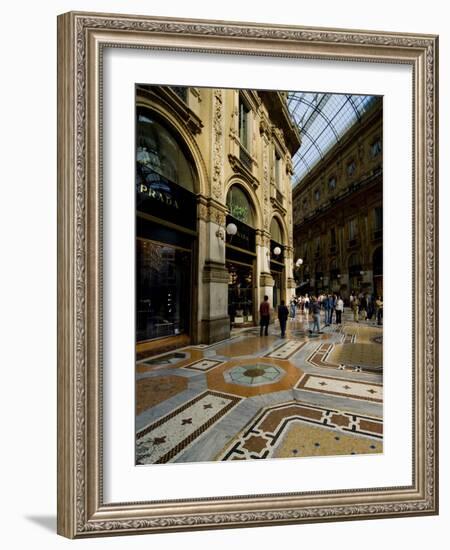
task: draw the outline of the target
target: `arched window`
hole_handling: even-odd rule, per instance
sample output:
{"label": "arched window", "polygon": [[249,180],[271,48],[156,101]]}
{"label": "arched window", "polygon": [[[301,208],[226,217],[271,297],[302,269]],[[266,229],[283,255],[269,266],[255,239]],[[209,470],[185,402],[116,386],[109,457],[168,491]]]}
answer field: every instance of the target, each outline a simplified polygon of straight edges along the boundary
{"label": "arched window", "polygon": [[136,146],[137,176],[148,185],[157,184],[162,185],[160,176],[192,192],[195,192],[195,170],[192,162],[186,154],[181,144],[175,135],[155,118],[151,111],[147,109],[139,109],[137,113],[136,134]]}
{"label": "arched window", "polygon": [[253,208],[249,199],[245,192],[237,185],[233,185],[228,191],[226,203],[231,215],[238,220],[252,227],[255,225]]}
{"label": "arched window", "polygon": [[279,221],[275,216],[271,221],[270,230],[272,240],[278,243],[283,243],[283,231]]}

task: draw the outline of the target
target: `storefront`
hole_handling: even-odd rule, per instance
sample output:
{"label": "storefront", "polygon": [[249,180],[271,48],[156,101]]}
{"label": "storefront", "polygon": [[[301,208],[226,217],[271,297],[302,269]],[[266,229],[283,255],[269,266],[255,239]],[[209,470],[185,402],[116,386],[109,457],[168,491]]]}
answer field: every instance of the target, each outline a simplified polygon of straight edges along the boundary
{"label": "storefront", "polygon": [[141,343],[167,337],[190,336],[192,321],[193,285],[197,235],[196,198],[195,194],[196,180],[194,167],[178,136],[148,109],[138,108],[136,128],[137,161],[136,172],[136,342]]}
{"label": "storefront", "polygon": [[233,325],[240,325],[253,324],[254,314],[253,316],[254,302],[253,298],[254,292],[254,274],[253,266],[231,260],[227,260],[226,264],[230,277],[229,281],[228,304],[230,320]]}
{"label": "storefront", "polygon": [[254,222],[252,206],[245,192],[238,185],[233,185],[227,195],[227,205],[230,213],[226,219],[227,228],[231,223],[236,229],[233,235],[227,233],[226,242],[226,265],[229,274],[228,295],[228,310],[231,326],[253,326],[255,319],[255,306],[256,284],[255,277],[256,247],[255,230],[252,226]]}

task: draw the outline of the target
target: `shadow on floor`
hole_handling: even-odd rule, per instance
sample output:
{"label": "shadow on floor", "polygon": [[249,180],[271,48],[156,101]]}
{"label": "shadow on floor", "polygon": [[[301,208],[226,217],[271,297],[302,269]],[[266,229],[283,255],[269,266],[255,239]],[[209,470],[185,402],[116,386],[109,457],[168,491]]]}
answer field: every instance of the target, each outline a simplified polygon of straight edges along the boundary
{"label": "shadow on floor", "polygon": [[57,525],[57,521],[56,516],[40,516],[34,515],[32,516],[26,516],[25,519],[40,526],[46,530],[56,534]]}

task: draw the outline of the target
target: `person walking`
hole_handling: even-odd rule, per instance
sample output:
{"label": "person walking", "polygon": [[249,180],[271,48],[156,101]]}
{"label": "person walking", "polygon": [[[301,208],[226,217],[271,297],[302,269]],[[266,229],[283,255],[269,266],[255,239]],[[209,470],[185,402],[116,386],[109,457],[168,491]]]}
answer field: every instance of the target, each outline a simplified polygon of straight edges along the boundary
{"label": "person walking", "polygon": [[344,303],[341,297],[342,296],[338,296],[336,300],[335,311],[336,309],[336,324],[341,324],[342,320],[342,315],[344,308]]}
{"label": "person walking", "polygon": [[312,330],[309,331],[311,332],[316,332],[320,335],[320,311],[321,309],[320,304],[317,298],[313,296],[311,308],[313,320],[313,326]]}
{"label": "person walking", "polygon": [[330,320],[330,326],[333,322],[333,314],[335,311],[337,299],[337,295],[335,294],[331,295],[330,294],[331,301]]}
{"label": "person walking", "polygon": [[349,298],[349,304],[351,309],[353,309],[353,302],[355,298],[355,295],[353,291],[352,291]]}
{"label": "person walking", "polygon": [[322,302],[325,312],[325,326],[329,326],[331,323],[330,319],[331,315],[332,303],[332,298],[330,294],[328,294],[323,298]]}
{"label": "person walking", "polygon": [[[296,309],[297,305],[296,298],[292,298],[290,302],[289,313],[289,315],[291,319],[291,321],[294,321],[296,317]],[[284,301],[280,301],[282,302],[280,303],[284,305]]]}
{"label": "person walking", "polygon": [[310,303],[310,299],[308,294],[305,294],[304,301],[304,310],[307,323],[309,320],[309,315]]}
{"label": "person walking", "polygon": [[289,311],[285,304],[284,300],[281,300],[280,304],[278,307],[278,318],[280,326],[281,334],[281,338],[285,338],[287,320],[289,313]]}
{"label": "person walking", "polygon": [[263,329],[266,336],[268,335],[268,328],[270,320],[270,309],[269,298],[266,294],[263,301],[260,305],[259,311],[260,315],[260,336],[263,336]]}

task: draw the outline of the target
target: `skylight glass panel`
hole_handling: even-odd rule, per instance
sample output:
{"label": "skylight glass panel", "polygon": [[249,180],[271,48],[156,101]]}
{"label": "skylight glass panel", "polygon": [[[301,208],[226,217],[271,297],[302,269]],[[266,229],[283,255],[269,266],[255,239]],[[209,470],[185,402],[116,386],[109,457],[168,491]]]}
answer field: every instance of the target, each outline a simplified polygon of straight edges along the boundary
{"label": "skylight glass panel", "polygon": [[298,125],[302,138],[302,145],[293,158],[294,174],[292,179],[295,186],[308,173],[343,136],[352,126],[360,120],[361,116],[375,100],[374,96],[351,95],[345,94],[327,94],[304,92],[293,92],[288,95],[288,108],[294,121]]}
{"label": "skylight glass panel", "polygon": [[323,156],[336,142],[335,134],[333,132],[328,126],[318,137],[316,141],[317,145],[323,153],[322,152]]}
{"label": "skylight glass panel", "polygon": [[306,175],[309,171],[309,167],[302,161],[300,161],[296,172],[298,176],[296,176],[300,179],[301,179],[306,176]]}

